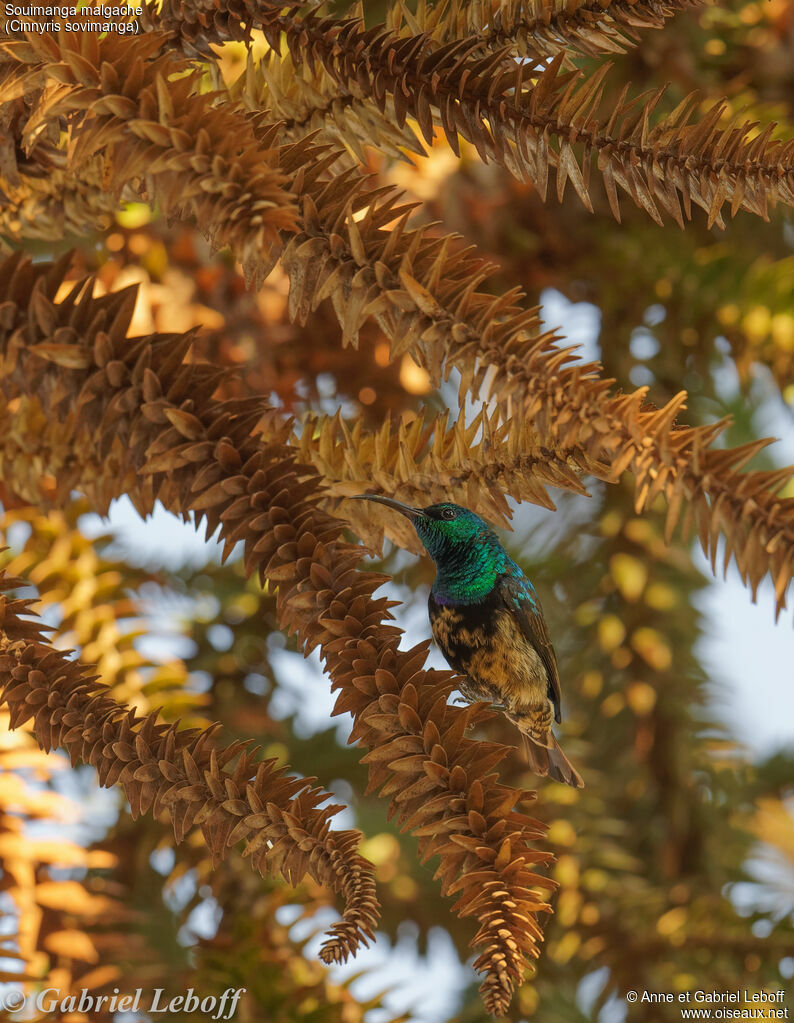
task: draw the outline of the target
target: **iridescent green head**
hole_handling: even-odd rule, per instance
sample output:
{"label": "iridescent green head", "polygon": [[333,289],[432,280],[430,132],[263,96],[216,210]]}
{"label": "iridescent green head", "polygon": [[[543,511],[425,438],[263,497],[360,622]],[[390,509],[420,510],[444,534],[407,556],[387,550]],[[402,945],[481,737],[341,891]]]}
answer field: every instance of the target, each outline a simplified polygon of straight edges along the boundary
{"label": "iridescent green head", "polygon": [[472,603],[482,599],[491,591],[498,575],[504,571],[509,558],[490,525],[469,509],[453,503],[444,502],[424,508],[412,507],[396,500],[378,495],[360,495],[358,499],[373,501],[394,509],[410,519],[420,540],[437,566],[437,575],[433,587],[434,594],[443,602]]}

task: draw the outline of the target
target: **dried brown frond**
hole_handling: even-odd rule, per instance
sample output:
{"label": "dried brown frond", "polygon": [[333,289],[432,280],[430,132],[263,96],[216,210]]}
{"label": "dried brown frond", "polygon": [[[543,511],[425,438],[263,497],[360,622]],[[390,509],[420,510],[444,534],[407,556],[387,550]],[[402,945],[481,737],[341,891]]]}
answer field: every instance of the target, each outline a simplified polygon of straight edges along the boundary
{"label": "dried brown frond", "polygon": [[28,582],[0,573],[0,698],[9,707],[12,729],[32,720],[36,739],[44,751],[63,747],[74,765],[81,762],[95,766],[101,786],[121,785],[129,802],[133,818],[149,811],[169,814],[178,843],[195,827],[199,826],[216,865],[238,841],[245,841],[244,854],[259,873],[279,873],[293,886],[306,874],[345,898],[344,920],[332,927],[324,948],[341,961],[372,937],[377,911],[372,866],[355,852],[361,837],[358,831],[331,831],[329,823],[340,806],[320,807],[330,796],[307,779],[287,777],[287,769],[276,767],[276,760],[260,761],[259,752],[238,741],[223,749],[213,748],[212,737],[218,727],[185,730],[159,722],[156,712],[142,717],[133,709],[111,699],[90,668],[45,644],[42,625],[28,619],[33,601],[9,599],[4,593]]}
{"label": "dried brown frond", "polygon": [[[87,212],[85,194],[96,194],[96,175],[108,197],[97,204],[104,210],[116,205],[124,187],[140,180],[144,194],[171,216],[190,216],[215,246],[232,245],[241,262],[260,264],[279,243],[279,232],[295,227],[294,197],[284,187],[284,177],[273,164],[273,148],[255,136],[251,119],[235,108],[215,106],[212,95],[200,93],[200,73],[169,53],[161,54],[162,39],[156,35],[65,33],[33,35],[25,42],[5,42],[1,48],[10,67],[0,94],[25,99],[30,110],[17,143],[22,149],[36,151],[37,132],[53,127],[62,132],[57,162],[65,181],[69,177],[78,197],[77,209],[63,215],[63,223],[75,222]],[[37,199],[36,189],[17,196],[22,230],[30,217],[23,204]]]}
{"label": "dried brown frond", "polygon": [[[742,473],[737,471],[771,441],[763,439],[733,450],[708,450],[709,442],[723,430],[725,423],[694,429],[673,427],[677,412],[683,407],[683,394],[660,411],[643,408],[644,389],[632,395],[613,398],[591,408],[592,428],[584,445],[569,424],[580,420],[551,421],[539,437],[534,424],[542,420],[542,409],[536,405],[533,416],[503,421],[497,410],[488,417],[485,410],[466,427],[463,413],[447,431],[445,414],[427,423],[423,415],[392,430],[387,422],[378,433],[367,432],[359,422],[349,431],[340,415],[308,421],[299,441],[301,457],[312,462],[332,484],[329,493],[344,497],[370,489],[373,484],[409,503],[426,503],[454,496],[483,515],[507,521],[506,495],[554,508],[544,487],[550,485],[582,493],[585,489],[571,467],[614,482],[627,466],[637,478],[636,508],[639,512],[649,507],[660,493],[668,498],[667,541],[683,513],[686,535],[694,525],[714,570],[721,533],[727,538],[724,554],[725,569],[734,555],[743,578],[754,592],[768,570],[776,584],[779,612],[785,605],[786,586],[794,571],[790,553],[774,555],[782,540],[788,553],[794,540],[794,501],[776,496],[791,478],[791,470]],[[371,517],[353,506],[347,511],[360,534],[377,541],[382,525],[372,526]],[[404,546],[418,550],[412,530],[399,522],[389,524],[390,533]],[[631,433],[633,423],[639,441],[622,440],[616,451],[610,438]],[[596,418],[609,429],[595,427]]]}
{"label": "dried brown frond", "polygon": [[[386,577],[357,570],[363,550],[340,539],[346,524],[322,510],[322,480],[311,467],[300,464],[288,442],[290,426],[278,415],[264,414],[260,400],[212,401],[214,381],[202,366],[181,363],[190,337],[126,339],[130,304],[113,296],[96,299],[78,285],[63,303],[53,301],[65,268],[17,263],[10,268],[10,295],[32,294],[45,328],[29,317],[16,335],[19,356],[13,374],[4,381],[6,391],[36,389],[50,415],[69,418],[75,439],[88,427],[98,452],[119,450],[125,466],[151,481],[137,499],[145,504],[154,494],[176,513],[196,512],[212,532],[219,524],[227,553],[242,540],[245,568],[276,588],[281,626],[296,633],[305,651],[319,646],[338,698],[335,711],[354,715],[353,739],[369,749],[370,788],[391,799],[391,813],[418,838],[422,858],[440,857],[437,871],[444,893],[457,894],[456,912],[479,920],[477,969],[485,974],[483,989],[489,1011],[504,1013],[529,961],[539,954],[538,914],[550,910],[539,891],[555,884],[535,871],[550,858],[532,844],[543,835],[543,825],[515,809],[524,792],[501,785],[492,770],[509,748],[463,737],[467,728],[485,715],[481,704],[462,709],[446,704],[455,680],[450,672],[422,671],[428,643],[405,652],[399,649],[400,630],[388,624],[390,601],[371,596]],[[56,362],[46,358],[40,371],[32,354],[55,329],[78,321],[83,327],[64,337]],[[339,943],[325,945],[325,961],[341,958],[349,938],[342,934]],[[93,466],[81,484],[93,494]],[[259,423],[261,439],[250,435]]]}
{"label": "dried brown frond", "polygon": [[492,6],[458,0],[448,0],[428,6],[425,0],[420,0],[414,13],[402,1],[390,8],[389,27],[399,32],[404,27],[413,34],[427,32],[440,44],[462,37],[476,38],[482,47],[491,50],[508,46],[512,52],[525,57],[554,55],[562,49],[595,56],[622,52],[638,43],[640,30],[661,28],[668,19],[677,13],[700,5],[700,0],[586,0],[502,0],[494,11]]}
{"label": "dried brown frond", "polygon": [[329,142],[348,151],[353,162],[366,162],[366,146],[397,158],[403,158],[406,151],[425,156],[425,151],[408,122],[398,127],[391,99],[381,111],[353,81],[349,90],[342,90],[321,64],[295,66],[290,54],[279,55],[270,49],[260,60],[248,51],[245,70],[227,89],[229,98],[254,113],[268,109],[270,119],[282,121],[279,136],[281,142],[294,141],[311,134],[315,141]]}
{"label": "dried brown frond", "polygon": [[205,9],[182,9],[180,0],[166,4],[157,23],[179,32],[189,49],[220,39],[246,39],[252,25],[261,28],[274,51],[281,53],[282,38],[296,65],[320,63],[344,91],[354,86],[382,110],[390,95],[399,128],[408,116],[414,117],[426,142],[431,142],[437,125],[458,155],[458,135],[474,145],[482,159],[500,161],[517,179],[531,181],[545,200],[551,171],[556,175],[556,195],[561,202],[569,180],[586,208],[592,209],[588,183],[595,160],[613,215],[620,220],[618,188],[660,224],[665,211],[682,227],[694,204],[707,212],[709,225],[724,226],[721,209],[729,202],[732,216],[741,208],[767,218],[769,206],[794,204],[794,142],[773,141],[774,124],[755,134],[756,124],[736,119],[721,128],[726,102],[717,102],[696,121],[697,97],[692,94],[653,125],[650,120],[665,91],[628,99],[625,91],[604,115],[600,111],[607,65],[590,74],[562,71],[562,53],[544,70],[523,63],[506,65],[504,51],[482,55],[477,39],[458,38],[439,48],[426,33],[404,38],[379,25],[368,30],[361,19],[321,18],[276,4],[241,0],[218,9],[210,2]]}
{"label": "dried brown frond", "polygon": [[[411,504],[427,504],[452,498],[493,520],[506,523],[511,515],[505,494],[553,509],[554,505],[546,489],[550,486],[586,494],[579,476],[568,466],[569,459],[578,469],[587,455],[582,451],[566,453],[540,446],[531,421],[517,417],[506,423],[497,409],[489,415],[485,408],[467,424],[465,412],[450,424],[448,413],[432,416],[422,413],[409,422],[385,423],[379,431],[368,431],[359,420],[350,429],[339,412],[332,417],[308,417],[303,420],[300,438],[295,442],[302,460],[311,462],[328,483],[329,495],[345,497],[376,487]],[[382,535],[383,522],[374,521],[367,508],[352,504],[344,509],[359,534],[376,543]],[[397,537],[402,546],[419,550],[413,528],[399,520],[389,523],[390,535]],[[592,465],[591,472],[605,474],[609,470],[603,465]]]}

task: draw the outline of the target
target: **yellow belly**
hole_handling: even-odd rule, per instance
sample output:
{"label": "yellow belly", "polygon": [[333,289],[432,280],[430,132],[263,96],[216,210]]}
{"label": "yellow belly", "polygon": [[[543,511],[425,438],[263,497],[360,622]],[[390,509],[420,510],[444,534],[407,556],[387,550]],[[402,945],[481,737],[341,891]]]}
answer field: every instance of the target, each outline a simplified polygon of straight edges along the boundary
{"label": "yellow belly", "polygon": [[433,633],[442,651],[449,649],[451,637],[455,637],[457,647],[466,649],[460,657],[460,669],[470,677],[475,689],[486,699],[503,703],[508,710],[513,710],[550,705],[547,697],[548,681],[545,667],[540,657],[525,637],[509,612],[496,612],[492,620],[490,633],[486,634],[477,629],[467,629],[463,624],[463,617],[457,609],[446,606],[433,623]]}
{"label": "yellow belly", "polygon": [[467,671],[472,677],[497,687],[502,695],[502,701],[508,708],[548,702],[547,693],[548,683],[546,670],[540,657],[525,637],[511,616],[506,612],[496,616],[496,633],[492,642],[474,651]]}

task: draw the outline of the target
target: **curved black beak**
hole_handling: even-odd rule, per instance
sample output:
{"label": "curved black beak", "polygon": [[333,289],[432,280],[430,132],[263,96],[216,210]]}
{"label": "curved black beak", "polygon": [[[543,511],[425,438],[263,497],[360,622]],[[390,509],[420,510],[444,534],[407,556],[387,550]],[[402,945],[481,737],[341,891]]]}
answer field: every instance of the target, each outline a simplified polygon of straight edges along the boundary
{"label": "curved black beak", "polygon": [[392,498],[376,495],[363,494],[351,497],[350,500],[366,500],[382,504],[399,512],[412,520],[416,518],[425,518],[427,517],[422,509],[409,506]]}

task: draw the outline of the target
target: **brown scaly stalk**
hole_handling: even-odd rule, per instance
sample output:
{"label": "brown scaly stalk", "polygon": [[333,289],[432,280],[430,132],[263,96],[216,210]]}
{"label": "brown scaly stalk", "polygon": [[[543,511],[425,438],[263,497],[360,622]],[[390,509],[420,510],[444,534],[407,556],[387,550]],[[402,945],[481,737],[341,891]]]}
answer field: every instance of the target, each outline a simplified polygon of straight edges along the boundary
{"label": "brown scaly stalk", "polygon": [[179,730],[177,726],[160,723],[155,712],[144,716],[110,698],[91,668],[48,646],[41,635],[46,627],[28,619],[33,601],[9,599],[4,593],[28,583],[0,572],[0,699],[9,707],[12,729],[33,718],[33,731],[43,751],[64,748],[73,764],[84,763],[94,766],[101,786],[120,785],[129,801],[133,819],[145,812],[169,814],[177,843],[193,828],[199,826],[216,865],[229,854],[232,846],[243,840],[253,868],[263,874],[280,872],[293,886],[306,874],[345,898],[343,921],[332,926],[321,955],[342,961],[372,938],[378,910],[372,866],[355,852],[362,836],[356,831],[330,831],[329,823],[339,806],[318,807],[330,794],[311,785],[313,779],[291,778],[273,760],[261,761],[257,750],[247,749],[248,743],[236,742],[224,749],[214,749],[211,740],[218,727]]}
{"label": "brown scaly stalk", "polygon": [[[701,0],[576,0],[502,0],[497,10],[492,12],[487,5],[464,4],[451,0],[444,4],[438,4],[432,11],[441,10],[434,26],[434,35],[442,41],[464,35],[475,35],[484,47],[491,49],[509,46],[523,56],[552,55],[563,49],[594,56],[623,52],[638,43],[640,30],[661,28],[675,14],[699,5]],[[424,29],[421,17],[416,19]]]}
{"label": "brown scaly stalk", "polygon": [[[620,52],[637,43],[639,29],[660,28],[677,7],[684,9],[697,5],[698,0],[683,0],[679,3],[630,3],[621,1],[574,4],[519,0],[501,4],[496,11],[478,4],[461,5],[455,0],[428,8],[421,2],[413,12],[399,2],[386,9],[386,27],[399,37],[426,35],[428,52],[465,37],[474,45],[470,55],[498,50],[504,54],[504,65],[509,68],[514,55],[537,58],[565,51],[566,60],[572,50],[593,55]],[[257,61],[249,54],[245,75],[229,86],[229,95],[255,110],[267,109],[284,119],[283,137],[297,138],[311,131],[349,148],[360,162],[365,162],[366,144],[401,159],[404,148],[424,156],[424,150],[407,121],[398,127],[393,98],[388,94],[380,110],[355,78],[342,85],[318,63],[308,75],[306,66],[295,68],[290,55],[270,51]],[[346,18],[363,18],[362,4],[353,5]],[[215,70],[214,52],[208,50],[205,55]]]}
{"label": "brown scaly stalk", "polygon": [[[511,514],[505,495],[555,509],[546,487],[551,486],[581,494],[588,493],[568,462],[577,466],[586,456],[582,450],[563,452],[538,445],[532,422],[519,417],[505,423],[497,409],[489,415],[485,408],[468,422],[464,411],[450,424],[448,412],[437,415],[419,414],[410,423],[386,421],[379,430],[369,430],[359,421],[349,427],[339,412],[332,416],[308,416],[302,420],[300,435],[293,442],[303,460],[311,463],[328,482],[328,493],[336,498],[364,492],[374,485],[410,504],[427,504],[454,498],[486,517],[506,524]],[[366,508],[351,504],[345,509],[358,532],[370,542],[380,542],[383,523],[374,523]],[[413,528],[399,521],[389,524],[391,536],[398,537],[402,546],[419,550]],[[590,468],[594,474],[607,474],[607,466],[594,464]]]}
{"label": "brown scaly stalk", "polygon": [[[503,493],[553,509],[554,505],[546,490],[548,485],[581,493],[585,492],[571,465],[603,479],[615,481],[618,474],[607,462],[594,461],[587,448],[576,444],[567,449],[558,437],[548,448],[538,442],[534,419],[530,428],[522,416],[501,422],[498,411],[489,418],[484,412],[466,427],[463,415],[447,431],[445,414],[427,423],[421,416],[408,425],[401,423],[370,433],[357,423],[351,432],[339,416],[310,418],[298,442],[302,457],[310,461],[326,476],[334,480],[330,493],[341,496],[365,490],[369,481],[409,503],[446,499],[452,494],[485,516],[508,521],[509,511]],[[692,478],[688,509],[684,519],[686,532],[696,525],[705,554],[711,554],[714,569],[720,528],[728,535],[741,524],[743,515],[767,509],[747,503],[747,495],[759,485],[770,490],[767,508],[779,522],[780,536],[789,537],[792,501],[775,497],[774,488],[783,486],[792,474],[790,468],[770,473],[741,473],[734,471],[770,442],[762,439],[729,451],[694,451],[708,466],[715,466],[727,484],[732,476],[735,488],[713,508],[708,498],[697,502],[698,484]],[[638,511],[649,506],[668,481],[653,459],[654,451],[637,447],[639,459],[646,455],[643,485],[637,496]],[[669,502],[666,529],[668,543],[686,499],[675,489]],[[791,574],[791,561],[781,558],[776,578],[780,599]],[[353,510],[350,515],[371,542],[377,542],[381,531],[372,531],[365,517]],[[405,546],[416,547],[412,533],[396,524],[390,531]],[[637,412],[639,416],[669,422],[669,408],[658,413]],[[735,549],[730,538],[723,558],[726,567]],[[747,573],[754,590],[764,573]],[[738,554],[743,570],[749,557],[746,548]],[[611,413],[607,404],[601,414]]]}
{"label": "brown scaly stalk", "polygon": [[[599,378],[597,365],[575,362],[569,351],[557,349],[553,332],[542,333],[537,310],[522,308],[523,293],[517,288],[498,297],[476,290],[486,281],[490,268],[468,250],[460,252],[456,237],[437,237],[426,229],[408,230],[409,208],[398,206],[398,196],[392,190],[367,191],[366,179],[350,171],[334,176],[329,172],[337,153],[303,142],[272,151],[272,126],[262,126],[262,159],[274,159],[290,193],[300,197],[297,229],[282,252],[282,264],[291,278],[290,315],[301,321],[325,297],[331,297],[347,343],[355,343],[360,325],[372,315],[391,341],[394,355],[410,350],[436,381],[454,365],[461,370],[463,390],[478,390],[484,383],[509,415],[516,408],[532,419],[540,446],[573,453],[569,461],[588,473],[600,462],[608,464],[610,480],[629,468],[637,479],[637,506],[641,511],[660,493],[669,500],[668,534],[686,509],[685,527],[695,525],[705,550],[714,558],[720,531],[727,537],[726,558],[734,556],[743,579],[755,589],[766,572],[772,576],[776,589],[778,611],[785,606],[785,594],[794,566],[794,511],[792,500],[776,496],[790,473],[742,473],[737,471],[764,442],[733,451],[708,449],[725,423],[689,429],[673,426],[686,398],[682,392],[661,411],[644,406],[645,388],[624,396],[612,394],[610,381]],[[70,42],[63,40],[59,76],[72,81],[84,73]],[[276,255],[275,248],[256,257],[244,246],[251,276],[266,273]]]}
{"label": "brown scaly stalk", "polygon": [[[353,85],[382,110],[387,96],[392,98],[398,126],[414,116],[427,143],[432,141],[436,125],[442,128],[453,151],[458,154],[458,135],[474,144],[482,160],[496,159],[519,179],[532,181],[545,200],[550,168],[556,171],[556,194],[561,201],[569,179],[586,208],[590,209],[589,172],[594,154],[613,214],[619,221],[618,187],[660,224],[660,206],[682,227],[694,203],[707,211],[709,224],[724,226],[721,211],[727,201],[733,216],[741,208],[766,218],[769,203],[794,204],[794,142],[771,141],[774,124],[755,137],[755,124],[734,122],[720,129],[725,103],[717,102],[698,121],[690,122],[698,101],[692,94],[653,126],[649,121],[665,90],[659,90],[643,103],[622,94],[607,116],[598,116],[607,65],[588,75],[562,72],[562,53],[543,72],[522,63],[506,66],[504,51],[480,56],[478,39],[459,38],[438,49],[428,34],[404,38],[380,25],[368,30],[361,19],[322,18],[266,0],[209,1],[204,9],[169,0],[158,18],[148,11],[155,24],[177,31],[190,49],[198,38],[206,42],[248,38],[251,25],[261,29],[276,52],[280,52],[282,36],[296,66],[319,62],[344,91]],[[574,152],[573,144],[583,147],[581,160]]]}
{"label": "brown scaly stalk", "polygon": [[[420,0],[413,10],[401,2],[395,3],[388,11],[388,27],[399,34],[428,34],[436,47],[464,36],[476,42],[480,51],[510,48],[523,57],[551,56],[564,49],[594,56],[623,52],[637,43],[639,30],[663,27],[666,20],[679,12],[700,4],[701,0],[576,0],[502,0],[496,10],[489,4],[464,4],[457,0],[444,0],[429,7],[425,0]],[[204,0],[180,9],[180,16],[190,24],[187,34],[193,44],[206,56],[208,43],[219,30],[234,31],[240,24],[247,24],[247,16],[222,0]],[[268,7],[289,11],[288,16],[306,16],[322,5],[315,3],[277,3],[259,0],[258,10]],[[356,3],[349,9],[345,22],[363,18],[363,3]],[[155,5],[148,5],[146,20],[156,17]]]}
{"label": "brown scaly stalk", "polygon": [[[260,439],[251,436],[252,424],[263,417],[261,402],[211,400],[215,384],[201,366],[181,364],[191,337],[125,339],[131,306],[110,296],[95,300],[79,285],[61,304],[52,302],[64,270],[18,262],[11,266],[11,284],[6,293],[18,310],[13,327],[17,356],[14,371],[2,381],[6,395],[34,390],[49,414],[69,423],[76,451],[91,435],[99,456],[122,453],[128,467],[152,482],[144,491],[178,513],[196,512],[211,532],[220,524],[226,552],[243,540],[245,568],[278,589],[277,610],[282,628],[296,632],[305,651],[319,647],[338,697],[335,712],[354,715],[353,738],[366,749],[371,789],[392,800],[390,812],[417,837],[422,860],[438,856],[442,892],[459,896],[454,911],[478,919],[476,969],[485,974],[482,990],[487,1010],[504,1014],[529,960],[538,956],[542,934],[536,917],[550,908],[537,890],[556,886],[534,869],[551,858],[532,844],[545,833],[541,824],[514,808],[525,793],[500,784],[492,769],[509,752],[506,746],[464,738],[466,728],[488,716],[481,704],[460,709],[446,704],[455,680],[450,672],[422,671],[428,643],[401,652],[399,630],[388,624],[390,601],[371,596],[386,577],[357,569],[363,550],[340,539],[346,524],[321,510],[322,480],[310,467],[301,465],[285,440],[290,426],[271,414]],[[72,332],[57,351],[58,361],[35,355],[48,351],[46,337],[71,326]],[[30,320],[25,304],[32,292],[40,317]],[[95,461],[82,484],[91,497]],[[326,946],[325,960],[337,959],[336,949]]]}

